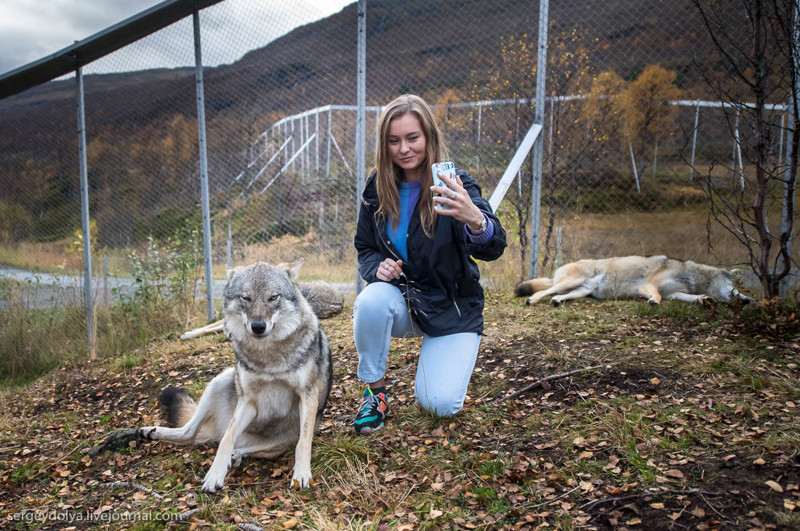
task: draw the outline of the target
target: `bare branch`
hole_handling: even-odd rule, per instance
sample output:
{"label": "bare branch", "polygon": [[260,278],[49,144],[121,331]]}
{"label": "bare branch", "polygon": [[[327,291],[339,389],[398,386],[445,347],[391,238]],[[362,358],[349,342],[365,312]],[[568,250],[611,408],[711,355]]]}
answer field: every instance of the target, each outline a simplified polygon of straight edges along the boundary
{"label": "bare branch", "polygon": [[515,398],[530,390],[540,386],[546,382],[553,381],[566,378],[573,375],[601,368],[609,368],[616,364],[614,363],[610,364],[603,364],[585,368],[578,369],[564,373],[551,375],[536,381],[513,393],[512,394],[498,399],[493,404],[498,404],[507,400]]}

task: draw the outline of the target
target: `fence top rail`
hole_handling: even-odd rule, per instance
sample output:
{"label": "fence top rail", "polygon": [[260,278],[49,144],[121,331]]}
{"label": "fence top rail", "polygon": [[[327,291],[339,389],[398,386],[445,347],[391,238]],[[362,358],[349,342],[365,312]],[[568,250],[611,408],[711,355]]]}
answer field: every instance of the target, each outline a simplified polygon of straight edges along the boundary
{"label": "fence top rail", "polygon": [[[292,115],[283,118],[273,124],[259,136],[259,139],[267,135],[277,127],[287,123],[317,114],[336,110],[355,111],[359,108],[354,105],[340,105],[331,104],[317,107]],[[697,100],[670,100],[666,103],[675,106],[721,108],[731,107],[739,109],[746,108],[755,108],[755,104],[747,102],[732,102]],[[507,105],[515,103],[534,103],[534,98],[520,98],[518,99],[505,99],[483,100],[471,102],[446,103],[448,108],[471,108],[488,107],[496,105]],[[588,99],[587,95],[563,95],[546,97],[545,102],[561,102]],[[781,104],[765,104],[765,110],[787,111],[788,103]],[[364,110],[380,112],[384,106],[367,106]],[[437,103],[431,106],[436,107]]]}
{"label": "fence top rail", "polygon": [[50,55],[0,75],[0,100],[11,96],[69,73],[168,26],[190,15],[195,12],[218,3],[223,0],[166,0],[148,9],[128,18],[89,37],[79,41]]}

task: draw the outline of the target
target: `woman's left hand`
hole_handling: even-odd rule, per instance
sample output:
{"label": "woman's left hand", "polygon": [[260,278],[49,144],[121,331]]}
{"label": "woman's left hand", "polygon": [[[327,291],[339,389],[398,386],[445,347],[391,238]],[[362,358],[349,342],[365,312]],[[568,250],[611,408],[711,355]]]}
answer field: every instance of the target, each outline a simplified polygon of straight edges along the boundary
{"label": "woman's left hand", "polygon": [[[483,220],[484,215],[480,210],[472,201],[467,191],[463,188],[463,184],[459,176],[456,174],[456,182],[446,178],[440,179],[445,183],[447,187],[432,186],[431,191],[434,195],[433,200],[436,210],[439,215],[451,216],[457,220],[467,224],[474,230],[478,230]],[[449,209],[442,209],[439,205],[446,205],[450,207]]]}

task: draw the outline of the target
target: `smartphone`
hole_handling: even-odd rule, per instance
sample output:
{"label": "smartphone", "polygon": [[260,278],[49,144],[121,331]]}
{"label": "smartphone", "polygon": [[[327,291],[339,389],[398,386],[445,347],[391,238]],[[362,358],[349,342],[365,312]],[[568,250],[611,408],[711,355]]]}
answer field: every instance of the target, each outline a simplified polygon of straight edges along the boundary
{"label": "smartphone", "polygon": [[[448,187],[442,180],[438,174],[443,174],[452,181],[456,181],[455,164],[451,161],[447,161],[445,162],[435,163],[431,166],[433,181],[434,185],[446,188]],[[449,210],[450,209],[449,205],[440,204],[439,207],[445,210]]]}

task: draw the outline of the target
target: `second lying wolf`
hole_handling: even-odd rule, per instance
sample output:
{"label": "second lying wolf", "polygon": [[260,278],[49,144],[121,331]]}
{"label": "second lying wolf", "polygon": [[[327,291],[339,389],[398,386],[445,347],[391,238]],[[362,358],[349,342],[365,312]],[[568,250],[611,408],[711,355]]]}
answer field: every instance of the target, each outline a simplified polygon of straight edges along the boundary
{"label": "second lying wolf", "polygon": [[562,301],[584,297],[593,297],[599,299],[645,297],[650,304],[659,304],[663,298],[695,303],[703,303],[711,299],[721,300],[728,303],[736,296],[746,303],[754,300],[738,292],[734,287],[731,273],[722,269],[689,261],[674,260],[663,256],[634,256],[581,260],[564,265],[556,270],[553,278],[537,278],[519,283],[515,288],[515,296],[529,296],[525,304],[534,304],[544,297],[552,295],[551,304],[558,307]]}
{"label": "second lying wolf", "polygon": [[184,389],[166,388],[158,398],[166,411],[168,427],[142,427],[139,431],[142,438],[189,444],[220,443],[215,458],[203,481],[203,492],[214,492],[221,488],[229,469],[244,456],[275,457],[295,445],[295,462],[292,483],[296,488],[307,487],[312,481],[310,462],[312,440],[315,428],[321,417],[332,385],[332,360],[327,338],[310,306],[294,284],[301,261],[284,268],[260,262],[247,267],[230,269],[224,293],[224,328],[232,343],[236,358],[235,367],[227,369],[209,383],[197,404]]}

